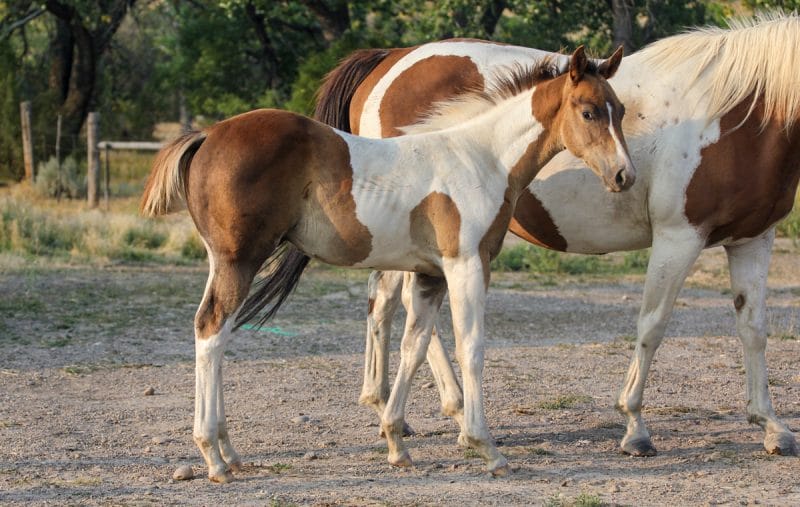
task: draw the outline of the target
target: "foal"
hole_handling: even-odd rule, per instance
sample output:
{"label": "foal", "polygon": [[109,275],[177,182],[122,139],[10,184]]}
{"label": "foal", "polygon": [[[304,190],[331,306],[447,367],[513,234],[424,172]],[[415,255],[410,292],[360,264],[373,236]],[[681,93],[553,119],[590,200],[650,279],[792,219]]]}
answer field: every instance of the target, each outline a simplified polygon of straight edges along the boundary
{"label": "foal", "polygon": [[[439,306],[449,286],[452,313],[464,383],[464,441],[479,452],[492,474],[503,475],[509,466],[494,444],[485,420],[482,390],[485,298],[489,280],[489,261],[498,253],[517,198],[549,159],[566,147],[600,176],[631,184],[635,176],[620,127],[623,108],[607,82],[620,64],[621,51],[595,66],[579,47],[571,57],[568,72],[558,75],[549,61],[525,71],[519,69],[492,91],[473,94],[439,106],[438,117],[455,115],[464,119],[459,126],[437,132],[380,140],[355,137],[297,114],[274,110],[252,111],[219,123],[202,132],[188,133],[164,148],[155,160],[141,203],[141,213],[154,217],[177,209],[184,201],[207,248],[211,273],[195,319],[196,387],[194,438],[203,455],[211,481],[227,483],[242,464],[231,444],[226,427],[221,375],[223,350],[233,330],[267,310],[262,322],[272,315],[295,286],[310,256],[333,265],[414,272],[415,297],[421,304]],[[388,438],[389,460],[399,465],[411,462],[402,444],[404,397],[393,400],[381,424]],[[433,322],[422,324],[423,332],[403,339],[404,358],[399,381],[408,381],[424,358]],[[248,298],[252,280],[266,262],[266,277]],[[289,242],[298,249],[280,248]]]}

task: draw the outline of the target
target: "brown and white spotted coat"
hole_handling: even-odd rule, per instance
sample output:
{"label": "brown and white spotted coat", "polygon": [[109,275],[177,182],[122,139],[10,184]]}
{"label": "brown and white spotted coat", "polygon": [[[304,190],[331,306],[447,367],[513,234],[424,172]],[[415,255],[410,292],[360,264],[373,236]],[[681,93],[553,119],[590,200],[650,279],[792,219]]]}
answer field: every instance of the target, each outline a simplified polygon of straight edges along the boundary
{"label": "brown and white spotted coat", "polygon": [[[750,21],[734,22],[731,30],[707,29],[668,38],[625,59],[625,64],[611,82],[628,109],[623,127],[637,171],[637,183],[625,194],[609,193],[582,163],[566,152],[558,155],[542,170],[518,200],[509,229],[529,242],[556,250],[592,254],[652,247],[639,320],[637,347],[617,405],[628,418],[628,429],[621,445],[624,451],[638,456],[656,453],[641,416],[643,388],[652,357],[661,342],[677,293],[701,249],[722,244],[728,253],[738,331],[744,347],[749,418],[765,429],[765,447],[769,453],[797,454],[794,436],[774,413],[766,380],[766,279],[775,223],[791,210],[800,172],[800,130],[794,124],[799,116],[800,88],[797,84],[797,51],[782,53],[773,47],[776,39],[786,48],[800,48],[800,19],[795,15],[769,15]],[[421,111],[429,111],[433,101],[469,86],[490,86],[496,68],[519,62],[538,61],[545,53],[537,50],[464,40],[433,43],[390,54],[354,92],[348,115],[353,132],[372,137],[395,135]],[[370,295],[377,301],[368,319],[365,381],[360,400],[384,414],[387,388],[386,363],[391,318],[402,275],[376,272],[370,279]],[[441,391],[445,412],[457,414],[458,384],[435,333],[427,356]],[[449,61],[448,67],[436,73],[434,61]],[[396,84],[413,83],[414,89]]]}
{"label": "brown and white spotted coat", "polygon": [[[278,247],[288,242],[304,254],[340,266],[415,271],[414,296],[421,310],[441,304],[445,287],[450,287],[453,322],[459,342],[464,384],[463,440],[476,449],[494,474],[506,473],[507,463],[494,444],[487,427],[482,399],[483,325],[489,262],[499,249],[517,197],[549,159],[565,147],[584,159],[598,175],[621,174],[623,180],[632,181],[634,170],[626,151],[621,129],[622,107],[604,77],[614,75],[622,52],[596,67],[590,66],[580,47],[572,57],[569,73],[545,80],[551,65],[540,66],[503,81],[493,94],[476,94],[471,100],[441,107],[441,118],[468,106],[475,114],[470,120],[446,130],[380,140],[354,136],[293,113],[273,110],[253,111],[222,122],[201,133],[190,133],[165,148],[156,160],[142,200],[142,211],[148,215],[162,214],[183,198],[209,253],[210,275],[195,321],[196,387],[194,438],[206,461],[212,481],[227,482],[242,462],[232,447],[225,423],[221,371],[222,353],[233,329],[254,314],[250,310],[290,290],[305,264],[287,275],[282,261],[268,269],[264,285],[247,298],[254,275]],[[394,400],[396,410],[382,424],[389,440],[390,460],[404,465],[409,459],[401,441],[404,399]],[[424,355],[433,321],[421,317],[419,341],[406,340],[403,370],[408,381]]]}

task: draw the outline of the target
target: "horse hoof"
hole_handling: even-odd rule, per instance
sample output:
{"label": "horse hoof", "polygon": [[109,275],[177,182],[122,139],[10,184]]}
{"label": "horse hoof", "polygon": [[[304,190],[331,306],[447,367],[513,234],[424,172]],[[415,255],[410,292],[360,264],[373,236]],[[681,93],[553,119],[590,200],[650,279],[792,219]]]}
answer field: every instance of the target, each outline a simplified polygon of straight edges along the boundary
{"label": "horse hoof", "polygon": [[233,481],[234,479],[233,473],[229,469],[224,472],[219,474],[209,474],[209,481],[219,484],[225,484]]}
{"label": "horse hoof", "polygon": [[623,441],[621,448],[621,452],[628,455],[636,457],[651,457],[657,455],[657,450],[653,445],[649,438],[641,438],[630,441]]}
{"label": "horse hoof", "polygon": [[764,443],[764,446],[768,454],[787,456],[798,456],[798,446],[794,436],[792,433],[777,433],[766,436]]}
{"label": "horse hoof", "polygon": [[388,456],[388,461],[392,466],[399,467],[412,467],[413,463],[408,452],[407,451],[403,451],[394,456],[392,455]]}
{"label": "horse hoof", "polygon": [[239,457],[228,464],[231,472],[237,474],[241,472],[243,467],[242,461]]}
{"label": "horse hoof", "polygon": [[504,477],[510,474],[510,467],[505,458],[501,459],[503,460],[499,460],[499,463],[494,466],[489,468],[489,471],[493,477]]}

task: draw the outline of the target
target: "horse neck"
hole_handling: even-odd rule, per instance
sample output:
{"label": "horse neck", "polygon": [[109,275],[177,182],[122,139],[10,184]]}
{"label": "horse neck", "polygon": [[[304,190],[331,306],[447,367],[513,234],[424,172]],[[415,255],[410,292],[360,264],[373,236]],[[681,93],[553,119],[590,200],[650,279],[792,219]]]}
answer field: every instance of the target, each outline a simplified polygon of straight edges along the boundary
{"label": "horse neck", "polygon": [[[495,166],[519,192],[531,182],[540,168],[560,150],[554,148],[546,153],[540,153],[540,148],[548,143],[544,141],[545,126],[533,116],[531,103],[533,88],[501,102],[476,118],[463,124],[432,135],[446,137],[448,144],[456,146],[457,150],[467,150],[473,154],[478,150],[485,154],[477,159],[484,165],[487,158],[492,158]],[[483,166],[482,170],[489,169]]]}

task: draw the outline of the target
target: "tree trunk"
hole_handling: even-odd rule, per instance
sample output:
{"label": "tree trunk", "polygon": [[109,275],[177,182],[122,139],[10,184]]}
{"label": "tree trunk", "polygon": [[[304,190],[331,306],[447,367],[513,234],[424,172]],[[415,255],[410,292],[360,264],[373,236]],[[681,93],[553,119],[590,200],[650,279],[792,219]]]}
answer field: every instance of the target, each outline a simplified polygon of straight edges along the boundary
{"label": "tree trunk", "polygon": [[497,23],[498,23],[507,4],[506,0],[492,0],[487,7],[481,16],[480,23],[484,31],[487,38],[491,38],[495,31]]}
{"label": "tree trunk", "polygon": [[[116,0],[105,6],[103,18],[95,23],[92,29],[83,24],[84,19],[72,2],[62,2],[58,0],[46,0],[46,8],[57,20],[56,40],[51,44],[53,59],[51,66],[50,83],[60,101],[59,109],[63,117],[63,130],[68,139],[76,139],[79,135],[94,98],[97,76],[98,61],[109,45],[112,38],[128,11],[134,4],[136,0]],[[67,142],[65,146],[65,157],[76,144]]]}
{"label": "tree trunk", "polygon": [[630,54],[636,49],[633,43],[632,28],[631,10],[627,0],[611,0],[613,16],[613,43],[615,48],[621,45],[624,47],[625,54]]}
{"label": "tree trunk", "polygon": [[346,30],[350,27],[350,21],[349,12],[346,0],[302,0],[302,3],[314,14],[321,26],[324,40],[329,44],[342,36]]}
{"label": "tree trunk", "polygon": [[71,30],[68,22],[60,18],[56,18],[56,30],[54,36],[50,44],[50,59],[49,86],[56,94],[57,99],[61,105],[66,99],[68,94],[70,78],[72,69],[74,40],[72,36]]}

